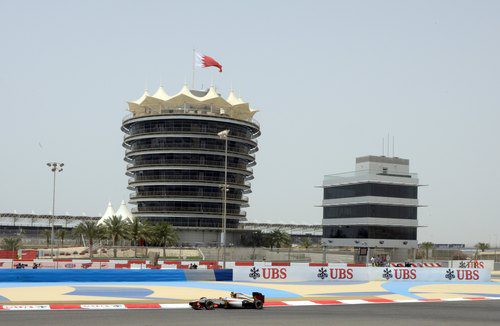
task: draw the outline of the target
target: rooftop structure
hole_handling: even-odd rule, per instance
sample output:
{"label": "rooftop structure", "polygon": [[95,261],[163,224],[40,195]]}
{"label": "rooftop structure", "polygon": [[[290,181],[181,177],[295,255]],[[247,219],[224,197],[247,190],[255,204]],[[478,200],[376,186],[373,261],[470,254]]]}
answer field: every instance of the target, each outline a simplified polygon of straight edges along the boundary
{"label": "rooftop structure", "polygon": [[191,114],[226,117],[250,122],[259,125],[253,118],[254,114],[259,111],[250,108],[249,103],[245,103],[242,98],[238,98],[232,90],[226,99],[225,99],[218,94],[213,86],[206,91],[189,90],[186,84],[178,93],[172,96],[168,95],[162,86],[152,95],[146,90],[138,100],[128,102],[129,110],[132,115],[125,118],[164,114]]}

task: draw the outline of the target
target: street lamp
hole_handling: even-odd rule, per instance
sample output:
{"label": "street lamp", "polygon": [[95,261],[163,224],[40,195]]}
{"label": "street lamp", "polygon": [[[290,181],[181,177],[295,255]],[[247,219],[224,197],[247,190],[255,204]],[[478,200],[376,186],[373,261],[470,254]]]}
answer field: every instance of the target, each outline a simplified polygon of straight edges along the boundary
{"label": "street lamp", "polygon": [[369,248],[370,250],[368,243],[366,242],[362,242],[361,245],[366,246],[366,256],[365,263],[368,267],[369,265]]}
{"label": "street lamp", "polygon": [[494,263],[498,262],[497,261],[497,256],[498,240],[498,234],[494,234],[495,240],[495,244],[494,259]]}
{"label": "street lamp", "polygon": [[224,184],[222,188],[223,198],[223,204],[222,225],[221,244],[223,248],[223,268],[226,269],[226,216],[227,210],[226,212],[227,200],[227,161],[228,141],[228,137],[230,130],[227,129],[222,131],[217,134],[221,139],[225,140],[225,154],[224,177]]}
{"label": "street lamp", "polygon": [[64,163],[52,162],[47,163],[47,165],[53,173],[53,189],[52,208],[51,229],[51,258],[53,258],[54,252],[54,244],[55,238],[54,233],[54,229],[55,207],[55,201],[56,179],[56,173],[59,172],[63,171],[63,169]]}

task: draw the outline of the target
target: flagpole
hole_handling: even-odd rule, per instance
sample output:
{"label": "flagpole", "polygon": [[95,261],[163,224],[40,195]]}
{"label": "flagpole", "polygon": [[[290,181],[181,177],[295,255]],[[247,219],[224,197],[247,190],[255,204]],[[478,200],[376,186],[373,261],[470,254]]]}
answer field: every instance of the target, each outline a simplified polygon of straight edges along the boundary
{"label": "flagpole", "polygon": [[192,62],[192,88],[194,91],[195,87],[195,49],[193,49]]}

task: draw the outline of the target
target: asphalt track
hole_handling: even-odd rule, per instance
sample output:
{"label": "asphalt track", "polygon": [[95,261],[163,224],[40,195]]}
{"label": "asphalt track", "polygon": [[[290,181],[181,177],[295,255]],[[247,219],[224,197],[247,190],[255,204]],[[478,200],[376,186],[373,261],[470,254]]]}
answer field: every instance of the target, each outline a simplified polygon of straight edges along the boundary
{"label": "asphalt track", "polygon": [[288,326],[297,325],[383,325],[496,325],[500,325],[500,301],[479,301],[481,302],[410,303],[388,304],[291,307],[277,307],[264,309],[260,311],[250,310],[225,310],[205,311],[183,310],[127,310],[91,311],[18,311],[3,312],[0,316],[0,325],[4,326],[35,325],[71,326],[76,325],[136,326],[163,325],[284,325]]}

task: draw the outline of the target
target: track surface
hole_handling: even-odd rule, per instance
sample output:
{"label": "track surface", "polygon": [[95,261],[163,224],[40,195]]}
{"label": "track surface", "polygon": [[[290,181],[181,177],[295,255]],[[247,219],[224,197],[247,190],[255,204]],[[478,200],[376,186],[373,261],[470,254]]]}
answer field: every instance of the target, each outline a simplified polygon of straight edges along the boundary
{"label": "track surface", "polygon": [[268,308],[261,311],[245,310],[221,310],[209,311],[175,310],[164,311],[158,310],[96,311],[42,311],[2,312],[0,321],[1,326],[38,325],[68,326],[77,325],[136,326],[145,325],[284,325],[288,326],[299,325],[389,325],[500,325],[500,301],[482,301],[480,302],[412,303],[390,304],[301,307]]}

